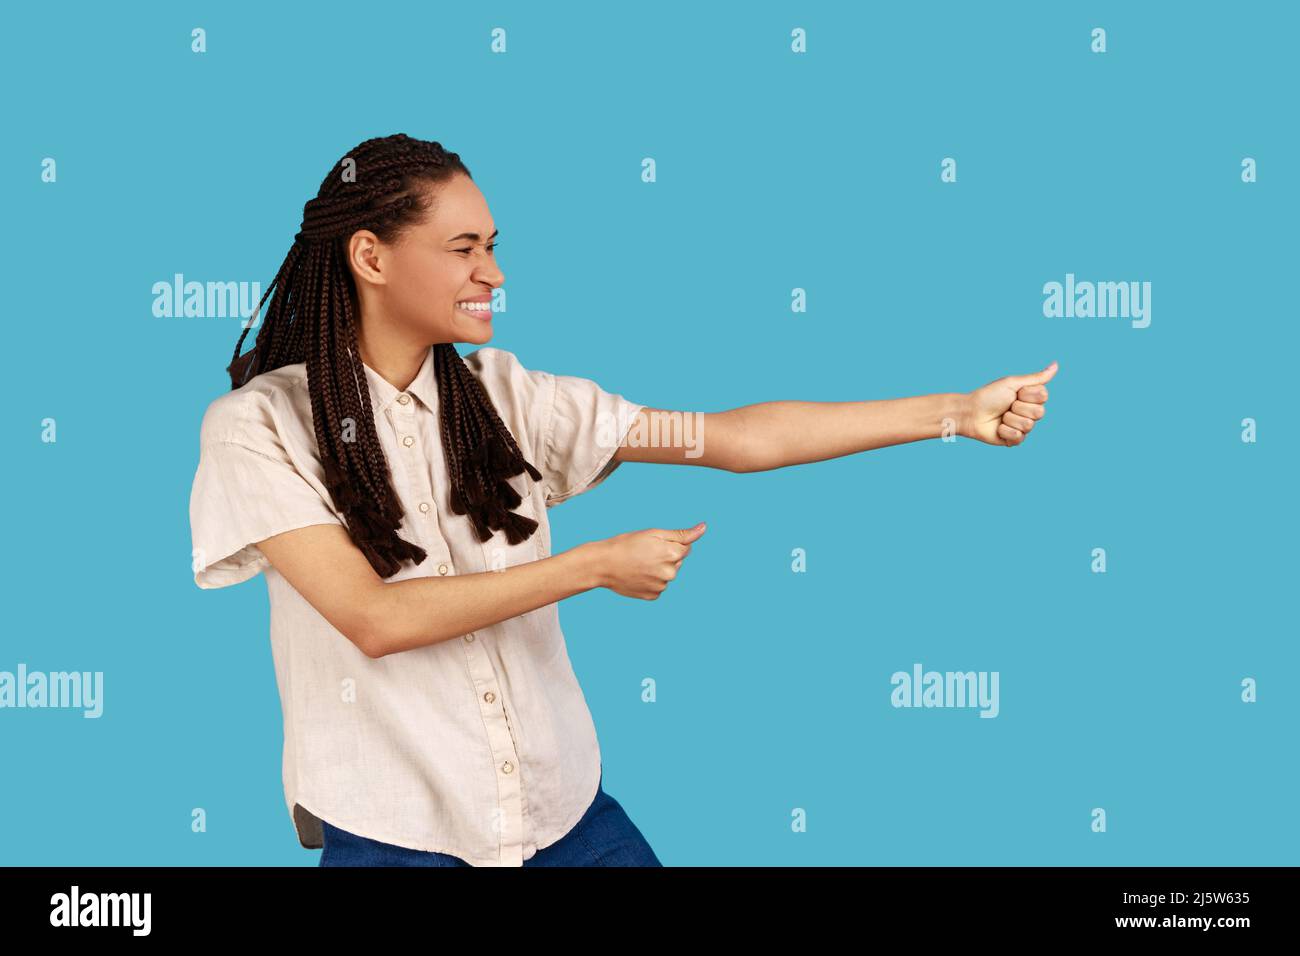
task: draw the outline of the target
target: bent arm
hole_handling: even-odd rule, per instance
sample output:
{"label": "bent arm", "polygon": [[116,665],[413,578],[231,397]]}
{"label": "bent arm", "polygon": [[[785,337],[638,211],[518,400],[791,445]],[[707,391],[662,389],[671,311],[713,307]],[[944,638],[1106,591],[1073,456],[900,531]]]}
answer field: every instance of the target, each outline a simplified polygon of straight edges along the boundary
{"label": "bent arm", "polygon": [[443,577],[424,577],[392,582],[381,579],[341,525],[322,524],[291,530],[256,543],[269,562],[328,621],[369,657],[376,658],[454,638],[600,586],[599,565],[593,549],[586,544],[553,556],[502,570]]}
{"label": "bent arm", "polygon": [[615,460],[708,466],[734,472],[755,472],[838,457],[872,449],[950,434],[968,436],[969,396],[963,393],[941,393],[904,398],[849,402],[772,401],[750,405],[718,413],[695,413],[642,408],[615,455]]}

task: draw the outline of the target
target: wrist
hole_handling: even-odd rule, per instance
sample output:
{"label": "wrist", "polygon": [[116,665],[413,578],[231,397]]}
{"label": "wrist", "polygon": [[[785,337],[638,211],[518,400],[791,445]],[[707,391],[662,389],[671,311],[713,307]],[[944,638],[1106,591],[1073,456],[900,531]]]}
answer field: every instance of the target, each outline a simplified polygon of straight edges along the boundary
{"label": "wrist", "polygon": [[602,546],[603,542],[593,541],[579,544],[569,552],[573,559],[578,578],[584,590],[589,590],[606,586]]}
{"label": "wrist", "polygon": [[947,396],[949,400],[946,418],[954,423],[953,427],[957,436],[965,438],[973,437],[971,418],[971,406],[972,402],[970,393],[952,393]]}

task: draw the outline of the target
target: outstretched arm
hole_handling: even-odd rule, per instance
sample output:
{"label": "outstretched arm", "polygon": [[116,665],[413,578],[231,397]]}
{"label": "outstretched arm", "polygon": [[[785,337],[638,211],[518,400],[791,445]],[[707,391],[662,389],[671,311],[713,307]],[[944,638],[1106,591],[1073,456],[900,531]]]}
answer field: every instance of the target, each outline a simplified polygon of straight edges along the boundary
{"label": "outstretched arm", "polygon": [[951,434],[1001,446],[1019,445],[1045,413],[1046,383],[1056,374],[1056,362],[1034,374],[1002,377],[970,393],[945,393],[870,401],[846,402],[769,401],[717,413],[692,413],[643,408],[614,456],[616,460],[701,465],[736,472],[752,472],[829,459],[881,447]]}

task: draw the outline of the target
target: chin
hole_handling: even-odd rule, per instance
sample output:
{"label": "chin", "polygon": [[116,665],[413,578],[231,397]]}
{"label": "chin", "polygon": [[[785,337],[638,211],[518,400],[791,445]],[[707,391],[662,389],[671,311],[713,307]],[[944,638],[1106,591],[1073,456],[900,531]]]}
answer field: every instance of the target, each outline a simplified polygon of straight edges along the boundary
{"label": "chin", "polygon": [[458,326],[464,333],[463,341],[483,344],[491,340],[494,331],[492,322],[476,319],[466,319],[459,322]]}

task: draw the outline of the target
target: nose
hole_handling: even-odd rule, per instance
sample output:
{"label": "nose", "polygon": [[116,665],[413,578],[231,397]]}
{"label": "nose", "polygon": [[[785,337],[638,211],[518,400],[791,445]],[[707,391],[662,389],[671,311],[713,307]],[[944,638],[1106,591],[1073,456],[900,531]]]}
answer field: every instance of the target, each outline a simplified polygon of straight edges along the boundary
{"label": "nose", "polygon": [[504,275],[495,262],[491,260],[486,260],[475,271],[475,278],[494,288],[504,284]]}

